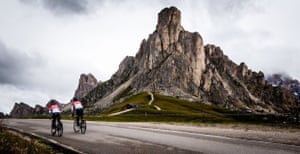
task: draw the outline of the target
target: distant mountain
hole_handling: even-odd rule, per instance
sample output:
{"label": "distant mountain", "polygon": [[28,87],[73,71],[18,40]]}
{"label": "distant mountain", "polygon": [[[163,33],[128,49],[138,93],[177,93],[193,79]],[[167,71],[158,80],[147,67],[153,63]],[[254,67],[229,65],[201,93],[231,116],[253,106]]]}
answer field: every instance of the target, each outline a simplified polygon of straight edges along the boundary
{"label": "distant mountain", "polygon": [[10,111],[10,116],[14,118],[25,117],[32,116],[33,114],[33,108],[27,104],[22,102],[20,103],[15,103],[15,104],[11,112]]}
{"label": "distant mountain", "polygon": [[10,116],[14,118],[31,117],[33,116],[44,115],[48,114],[48,110],[47,108],[40,105],[36,105],[34,108],[29,105],[25,103],[21,102],[22,103],[15,103],[13,108],[10,113]]}
{"label": "distant mountain", "polygon": [[249,69],[245,63],[238,65],[229,59],[223,52],[220,47],[211,44],[205,45],[202,38],[199,33],[185,31],[181,24],[181,13],[176,7],[170,7],[162,10],[158,15],[158,22],[155,30],[148,38],[143,40],[135,57],[131,56],[127,56],[121,63],[117,72],[107,81],[99,84],[85,96],[82,100],[91,110],[98,111],[111,106],[112,104],[121,102],[126,98],[145,91],[148,91],[187,100],[201,103],[214,104],[233,110],[253,112],[279,113],[290,112],[295,108],[296,98],[292,93],[284,88],[278,87],[274,87],[265,80],[263,72],[255,72]]}
{"label": "distant mountain", "polygon": [[34,108],[25,103],[21,102],[22,103],[15,103],[15,104],[13,108],[10,113],[10,116],[14,118],[29,117],[37,115],[42,115],[47,114],[48,110],[46,107],[43,107],[39,105],[36,105]]}
{"label": "distant mountain", "polygon": [[81,74],[79,80],[78,88],[76,90],[74,96],[75,97],[79,99],[81,99],[83,97],[94,88],[97,86],[97,79],[91,74]]}
{"label": "distant mountain", "polygon": [[298,80],[294,79],[288,75],[281,73],[275,73],[277,74],[272,74],[267,76],[267,81],[274,87],[282,87],[287,89],[294,93],[294,95],[296,95],[298,100],[300,101],[300,82]]}

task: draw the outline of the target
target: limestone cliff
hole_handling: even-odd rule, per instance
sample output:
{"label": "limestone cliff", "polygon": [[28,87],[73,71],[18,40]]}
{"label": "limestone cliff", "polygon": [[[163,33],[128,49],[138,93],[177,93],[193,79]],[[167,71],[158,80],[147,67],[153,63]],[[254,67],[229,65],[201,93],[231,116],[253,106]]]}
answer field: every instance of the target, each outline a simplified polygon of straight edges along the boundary
{"label": "limestone cliff", "polygon": [[268,112],[272,113],[283,112],[288,112],[295,106],[295,97],[289,91],[279,88],[275,88],[265,82],[263,73],[251,71],[244,63],[237,65],[224,54],[220,47],[213,45],[205,45],[200,34],[196,32],[192,33],[185,30],[181,24],[181,13],[176,7],[170,7],[162,10],[158,15],[158,21],[155,31],[142,41],[139,49],[135,57],[129,56],[124,59],[119,66],[119,70],[107,81],[100,84],[86,95],[82,100],[90,106],[102,109],[120,101],[128,96],[145,91],[150,91],[161,94],[203,103],[210,103],[219,105],[234,110],[242,110],[252,112]]}
{"label": "limestone cliff", "polygon": [[78,88],[76,90],[74,96],[75,97],[79,98],[79,99],[83,97],[94,88],[97,86],[97,79],[91,74],[81,74],[79,80]]}

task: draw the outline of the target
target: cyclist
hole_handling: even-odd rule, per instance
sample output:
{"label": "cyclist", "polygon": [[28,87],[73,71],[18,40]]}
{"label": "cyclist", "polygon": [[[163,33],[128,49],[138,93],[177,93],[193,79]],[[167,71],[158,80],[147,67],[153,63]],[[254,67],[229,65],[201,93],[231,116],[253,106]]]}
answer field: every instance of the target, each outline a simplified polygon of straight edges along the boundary
{"label": "cyclist", "polygon": [[71,108],[72,112],[72,116],[74,116],[74,111],[76,115],[77,126],[79,126],[79,117],[82,121],[83,117],[83,106],[81,102],[75,97],[72,99],[72,106]]}
{"label": "cyclist", "polygon": [[58,124],[62,124],[60,120],[61,119],[60,114],[61,112],[58,101],[57,101],[53,99],[48,102],[49,114],[53,115],[52,116],[52,128],[55,128],[55,122],[56,120],[60,123]]}

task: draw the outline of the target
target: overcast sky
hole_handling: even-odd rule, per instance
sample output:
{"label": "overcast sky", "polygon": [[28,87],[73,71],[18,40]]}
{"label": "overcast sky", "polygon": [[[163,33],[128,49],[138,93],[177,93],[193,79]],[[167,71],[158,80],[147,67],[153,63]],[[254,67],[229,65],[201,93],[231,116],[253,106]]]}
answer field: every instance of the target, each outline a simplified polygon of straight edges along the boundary
{"label": "overcast sky", "polygon": [[237,64],[244,62],[254,71],[262,71],[266,74],[281,72],[287,73],[294,78],[300,79],[300,67],[297,63],[300,56],[299,30],[300,24],[300,0],[294,0],[169,0],[154,0],[148,1],[132,0],[32,0],[1,0],[0,6],[0,112],[9,113],[15,102],[24,102],[33,106],[37,104],[45,105],[49,99],[53,98],[65,103],[69,101],[74,94],[81,73],[92,73],[98,80],[105,81],[109,79],[113,73],[117,71],[119,63],[128,55],[133,57],[138,50],[141,41],[154,31],[157,21],[157,13],[165,7],[175,6],[181,10],[182,16],[182,24],[185,30],[192,32],[198,31],[203,37],[205,44],[214,44],[221,47],[226,55]]}

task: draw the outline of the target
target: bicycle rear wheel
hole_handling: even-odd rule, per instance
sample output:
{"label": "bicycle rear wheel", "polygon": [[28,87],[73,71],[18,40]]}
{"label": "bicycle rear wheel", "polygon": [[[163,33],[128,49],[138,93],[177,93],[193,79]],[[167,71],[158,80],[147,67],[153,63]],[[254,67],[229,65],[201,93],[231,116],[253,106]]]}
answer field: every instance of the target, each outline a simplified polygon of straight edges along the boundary
{"label": "bicycle rear wheel", "polygon": [[80,129],[82,134],[85,134],[87,126],[86,127],[86,122],[87,121],[83,120],[82,119]]}
{"label": "bicycle rear wheel", "polygon": [[73,125],[73,129],[75,133],[77,133],[81,130],[80,129],[77,125],[77,121],[75,120],[74,120]]}
{"label": "bicycle rear wheel", "polygon": [[63,124],[62,123],[58,123],[57,126],[57,134],[60,138],[63,134]]}
{"label": "bicycle rear wheel", "polygon": [[56,132],[56,128],[54,128],[51,124],[51,135],[54,136],[55,136]]}

